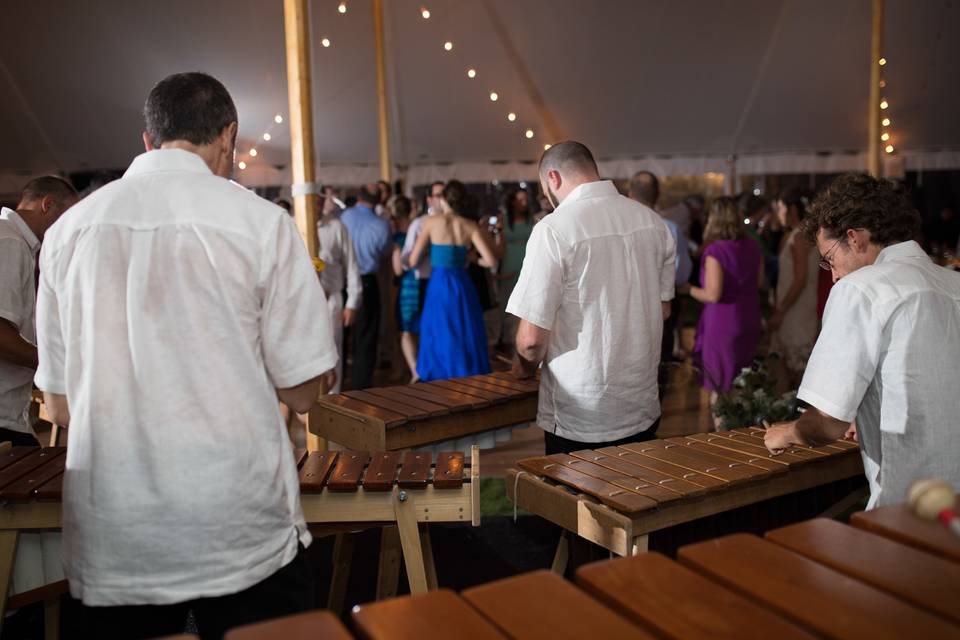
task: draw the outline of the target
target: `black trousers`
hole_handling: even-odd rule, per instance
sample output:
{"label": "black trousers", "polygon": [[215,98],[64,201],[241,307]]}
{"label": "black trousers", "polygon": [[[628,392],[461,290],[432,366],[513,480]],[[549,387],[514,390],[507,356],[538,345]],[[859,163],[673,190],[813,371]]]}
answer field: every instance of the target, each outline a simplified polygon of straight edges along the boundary
{"label": "black trousers", "polygon": [[294,560],[263,581],[239,593],[170,605],[152,606],[81,607],[80,623],[84,629],[77,637],[96,638],[100,640],[137,640],[184,633],[188,610],[193,610],[200,636],[204,640],[220,640],[226,631],[234,627],[301,612],[315,608],[315,575],[307,558],[306,550],[301,547]]}
{"label": "black trousers", "polygon": [[13,446],[39,446],[39,442],[34,435],[27,433],[15,431],[7,428],[0,428],[0,442],[10,441]]}
{"label": "black trousers", "polygon": [[671,311],[669,318],[663,324],[663,332],[662,336],[660,361],[658,375],[658,387],[659,397],[663,399],[669,378],[669,367],[673,360],[672,356],[675,344],[674,337],[674,331],[677,325],[676,310],[677,310],[676,299],[670,301]]}
{"label": "black trousers", "polygon": [[660,424],[659,417],[649,428],[634,435],[614,441],[598,442],[581,442],[564,438],[549,432],[544,432],[545,450],[545,455],[560,454],[568,454],[574,451],[589,449],[594,450],[607,447],[652,440],[656,438],[656,432]]}
{"label": "black trousers", "polygon": [[355,390],[361,390],[372,386],[372,379],[377,363],[377,354],[381,311],[379,285],[376,273],[362,276],[362,304],[352,331],[354,354],[352,376],[352,385]]}

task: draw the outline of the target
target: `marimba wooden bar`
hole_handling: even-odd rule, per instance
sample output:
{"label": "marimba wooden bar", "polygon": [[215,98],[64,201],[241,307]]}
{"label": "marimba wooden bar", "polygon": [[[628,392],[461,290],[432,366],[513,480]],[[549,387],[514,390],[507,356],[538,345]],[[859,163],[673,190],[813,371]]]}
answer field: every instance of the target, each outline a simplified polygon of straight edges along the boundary
{"label": "marimba wooden bar", "polygon": [[[624,557],[646,550],[649,533],[743,506],[863,475],[858,445],[843,440],[819,448],[795,447],[779,455],[770,454],[763,444],[762,429],[745,429],[652,441],[561,455],[542,456],[518,461],[520,470],[509,470],[506,478],[507,496],[519,506]],[[565,568],[565,546],[562,539],[554,566],[559,572]]]}
{"label": "marimba wooden bar", "polygon": [[537,380],[516,380],[509,373],[501,372],[463,378],[345,392],[321,397],[318,401],[310,427],[314,434],[352,449],[387,450],[413,448],[536,420],[538,384]]}
{"label": "marimba wooden bar", "polygon": [[[307,523],[312,529],[330,527],[342,529],[361,526],[396,525],[412,594],[436,588],[436,575],[426,527],[430,522],[470,522],[476,527],[480,522],[479,453],[475,446],[468,462],[460,452],[440,453],[434,465],[431,453],[414,451],[371,453],[364,451],[294,452],[299,470],[302,509]],[[0,595],[0,616],[4,611],[19,533],[23,531],[57,530],[61,528],[61,499],[66,460],[66,447],[15,447],[0,455]]]}
{"label": "marimba wooden bar", "polygon": [[[446,633],[462,640],[592,638],[707,640],[788,640],[827,637],[842,640],[868,638],[959,638],[956,562],[898,543],[899,531],[887,539],[834,521],[815,520],[769,532],[766,540],[742,533],[681,548],[677,562],[655,552],[581,566],[573,583],[547,571],[532,572],[472,588],[458,594],[446,589],[355,607],[351,618],[358,637],[373,640],[418,640]],[[320,611],[255,625],[230,632],[227,640],[271,640],[275,638],[342,637],[343,629],[331,629],[332,621]],[[886,555],[883,566],[870,566],[877,555]],[[896,568],[891,575],[881,575],[884,567]]]}

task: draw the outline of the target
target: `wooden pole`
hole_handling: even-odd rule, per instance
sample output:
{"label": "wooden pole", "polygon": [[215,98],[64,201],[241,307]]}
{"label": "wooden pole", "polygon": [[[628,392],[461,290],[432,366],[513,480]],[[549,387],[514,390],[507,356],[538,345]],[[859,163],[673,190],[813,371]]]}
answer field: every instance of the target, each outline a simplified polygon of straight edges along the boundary
{"label": "wooden pole", "polygon": [[383,0],[373,0],[374,33],[375,39],[376,71],[378,106],[378,122],[380,153],[380,169],[381,179],[389,183],[391,178],[389,122],[387,115],[387,106],[384,35]]}
{"label": "wooden pole", "polygon": [[868,170],[871,176],[878,178],[882,175],[880,131],[881,133],[881,113],[880,68],[879,61],[883,54],[884,0],[873,0],[871,52],[870,69],[870,83],[868,118]]}
{"label": "wooden pole", "polygon": [[[308,0],[284,0],[285,42],[287,65],[289,108],[289,119],[291,138],[291,160],[295,221],[311,258],[317,258],[319,250],[317,230],[317,198],[313,191],[315,180],[314,138],[313,134]],[[327,448],[325,441],[309,432],[311,417],[308,413],[305,417],[307,450],[315,451]],[[320,394],[326,394],[327,389],[321,384]]]}

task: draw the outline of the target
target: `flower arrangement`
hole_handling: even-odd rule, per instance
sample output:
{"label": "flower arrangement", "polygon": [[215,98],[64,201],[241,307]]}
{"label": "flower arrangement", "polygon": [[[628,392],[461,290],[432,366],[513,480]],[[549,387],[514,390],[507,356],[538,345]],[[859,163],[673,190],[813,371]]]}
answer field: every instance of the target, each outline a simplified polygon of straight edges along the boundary
{"label": "flower arrangement", "polygon": [[730,391],[720,396],[714,406],[713,413],[719,420],[718,430],[728,430],[739,427],[761,425],[765,420],[770,423],[793,420],[800,416],[797,405],[796,391],[791,391],[778,396],[774,391],[775,381],[761,361],[755,361],[751,366],[743,368],[734,380]]}

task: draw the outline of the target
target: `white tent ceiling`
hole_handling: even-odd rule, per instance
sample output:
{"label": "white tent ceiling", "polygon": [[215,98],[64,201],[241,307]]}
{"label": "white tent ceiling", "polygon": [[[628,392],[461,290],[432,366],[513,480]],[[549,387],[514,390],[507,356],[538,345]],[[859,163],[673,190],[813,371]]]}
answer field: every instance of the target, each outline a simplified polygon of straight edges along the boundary
{"label": "white tent ceiling", "polygon": [[[529,164],[555,136],[579,139],[591,146],[609,171],[624,175],[642,164],[665,174],[726,169],[726,155],[737,154],[740,172],[847,169],[865,167],[871,0],[632,0],[385,0],[390,119],[394,162],[407,168],[412,184],[436,175],[483,179],[531,176]],[[122,168],[140,151],[141,107],[149,88],[168,73],[202,69],[220,78],[232,92],[240,113],[241,153],[255,144],[260,152],[240,179],[249,183],[283,183],[289,158],[288,124],[273,124],[274,113],[288,113],[281,0],[31,0],[0,0],[5,25],[0,47],[0,173]],[[955,65],[960,59],[960,3],[943,0],[887,0],[885,67],[893,140],[909,166],[960,168],[960,86]],[[371,0],[347,0],[347,13],[337,13],[338,0],[312,0],[315,144],[323,180],[342,183],[378,176],[374,49]],[[537,110],[532,93],[539,94],[549,114]],[[428,21],[419,16],[423,5],[433,13]],[[471,81],[465,71],[472,66],[479,74]],[[516,123],[506,120],[509,110],[519,114]],[[442,48],[446,39],[455,43],[451,53]],[[531,141],[522,135],[528,127],[536,133]],[[273,136],[268,144],[259,139],[266,130]],[[505,35],[495,29],[496,19],[505,25]]]}

